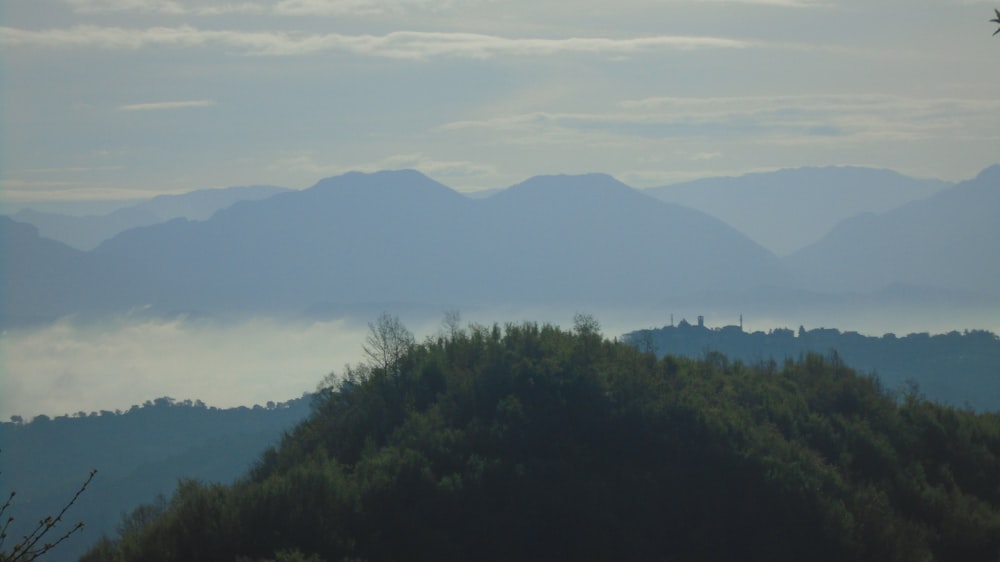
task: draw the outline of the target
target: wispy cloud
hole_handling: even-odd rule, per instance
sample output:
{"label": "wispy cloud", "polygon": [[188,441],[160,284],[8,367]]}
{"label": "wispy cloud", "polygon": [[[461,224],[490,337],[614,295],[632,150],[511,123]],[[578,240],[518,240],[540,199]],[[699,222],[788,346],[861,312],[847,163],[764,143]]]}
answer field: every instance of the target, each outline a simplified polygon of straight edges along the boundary
{"label": "wispy cloud", "polygon": [[8,202],[43,202],[88,201],[146,199],[155,195],[170,193],[170,191],[153,191],[137,190],[133,188],[110,188],[93,186],[89,183],[74,181],[48,180],[26,180],[18,178],[0,180],[0,190],[3,194],[3,199]]}
{"label": "wispy cloud", "polygon": [[617,56],[667,50],[728,49],[749,47],[748,43],[735,39],[717,37],[666,35],[629,38],[591,37],[547,38],[517,38],[471,33],[399,31],[381,35],[312,34],[263,31],[206,30],[188,26],[137,29],[81,25],[68,28],[34,30],[0,27],[0,44],[10,47],[134,49],[156,47],[222,47],[250,55],[292,56],[328,52],[344,52],[356,55],[409,60],[423,60],[439,57],[454,57],[484,59],[502,55],[523,56],[542,56],[570,53]]}
{"label": "wispy cloud", "polygon": [[415,10],[436,12],[452,8],[457,5],[477,4],[482,2],[475,0],[462,2],[454,0],[282,0],[273,6],[273,13],[281,15],[307,15],[336,16],[348,14],[362,14],[375,15],[391,13],[403,13]]}
{"label": "wispy cloud", "polygon": [[172,0],[65,0],[77,13],[93,13],[123,11],[151,13],[178,14],[185,13],[186,9],[182,3]]}
{"label": "wispy cloud", "polygon": [[263,14],[280,13],[273,3],[254,2],[250,1],[236,2],[225,0],[64,0],[77,14],[96,14],[120,12],[142,14],[177,15],[201,15],[208,16],[232,14]]}
{"label": "wispy cloud", "polygon": [[942,136],[980,134],[984,139],[996,137],[993,128],[999,124],[1000,100],[966,99],[931,99],[881,95],[783,96],[698,98],[660,97],[626,101],[605,113],[579,113],[537,112],[452,122],[438,128],[442,131],[473,129],[491,130],[533,143],[562,142],[569,136],[589,133],[631,137],[676,138],[726,138],[730,140],[751,137],[757,142],[782,143],[830,143],[922,140]]}
{"label": "wispy cloud", "polygon": [[120,106],[119,110],[128,112],[139,111],[151,111],[168,110],[207,107],[216,105],[215,100],[204,100],[174,101],[130,104]]}
{"label": "wispy cloud", "polygon": [[38,168],[23,168],[10,170],[8,171],[17,174],[40,174],[63,173],[78,173],[119,170],[123,167],[119,165],[105,165],[101,166],[78,166],[60,167]]}
{"label": "wispy cloud", "polygon": [[[87,14],[117,12],[187,15],[211,15],[241,13],[268,14],[291,16],[328,16],[401,14],[415,12],[437,13],[450,10],[461,9],[466,11],[478,5],[489,4],[492,0],[280,0],[276,2],[213,0],[64,0],[78,13]],[[667,0],[675,4],[721,3],[754,5],[789,8],[804,8],[827,7],[833,5],[831,1],[815,0]],[[650,4],[642,0],[624,0],[619,4],[634,9]]]}
{"label": "wispy cloud", "polygon": [[[66,0],[76,13],[87,14],[122,12],[185,15],[256,14],[268,14],[294,16],[377,15],[392,13],[402,13],[414,10],[435,12],[450,8],[460,3],[455,0],[282,0],[275,2],[246,1],[236,2],[220,0]],[[466,0],[465,5],[479,2]]]}
{"label": "wispy cloud", "polygon": [[760,5],[767,6],[795,8],[804,8],[827,7],[833,6],[834,2],[819,0],[702,0],[709,2],[727,3]]}

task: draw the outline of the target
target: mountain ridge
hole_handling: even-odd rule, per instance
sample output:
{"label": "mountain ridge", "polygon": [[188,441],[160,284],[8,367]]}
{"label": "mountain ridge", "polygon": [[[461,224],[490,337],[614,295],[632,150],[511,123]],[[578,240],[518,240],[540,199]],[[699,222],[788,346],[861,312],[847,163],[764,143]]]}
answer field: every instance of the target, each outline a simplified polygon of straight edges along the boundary
{"label": "mountain ridge", "polygon": [[876,291],[895,283],[904,283],[954,289],[1000,298],[996,282],[1000,277],[1000,260],[996,258],[995,241],[1000,235],[1000,224],[995,220],[1000,213],[1000,166],[991,166],[975,176],[926,198],[913,201],[882,214],[865,214],[850,218],[837,225],[828,235],[783,259],[799,286],[809,286],[828,291]]}
{"label": "mountain ridge", "polygon": [[[675,307],[684,300],[763,312],[754,300],[763,288],[768,301],[865,302],[880,295],[897,305],[917,293],[892,289],[909,286],[942,295],[995,299],[988,280],[1000,277],[990,248],[991,232],[995,201],[984,204],[977,194],[999,183],[1000,165],[985,169],[975,178],[883,214],[890,217],[924,208],[923,225],[933,223],[961,233],[964,238],[902,235],[886,240],[877,215],[854,216],[839,229],[854,232],[850,243],[817,242],[806,251],[781,259],[730,225],[705,212],[654,198],[605,174],[536,176],[485,198],[470,198],[414,170],[355,172],[320,180],[308,189],[282,192],[266,199],[239,202],[202,221],[180,219],[121,232],[92,251],[74,254],[77,263],[58,279],[17,285],[24,295],[11,294],[2,318],[16,322],[19,318],[52,319],[73,313],[106,314],[142,308],[156,314],[190,314],[214,316],[324,314],[334,310],[368,309],[380,303],[410,303],[422,309],[462,308],[468,306]],[[878,249],[912,255],[930,271],[947,270],[947,274],[913,276],[904,268],[889,268],[899,256],[860,262],[846,259],[853,254],[876,254]],[[68,263],[59,251],[36,240],[34,262]],[[898,250],[910,239],[925,239],[934,252]],[[980,264],[961,259],[972,235]]]}
{"label": "mountain ridge", "polygon": [[[743,269],[750,278],[778,278],[778,259],[730,227],[701,212],[659,202],[606,175],[554,176],[526,182],[488,199],[471,199],[413,170],[347,174],[321,180],[309,189],[282,193],[264,200],[240,202],[204,221],[175,220],[122,232],[85,255],[85,260],[101,259],[110,264],[127,264],[135,271],[107,272],[115,283],[130,287],[118,309],[149,305],[154,310],[248,311],[305,310],[316,303],[394,301],[436,303],[443,305],[528,303],[644,302],[704,288],[735,289],[741,285],[732,272]],[[692,235],[699,237],[698,249],[687,242]]]}
{"label": "mountain ridge", "polygon": [[913,200],[928,196],[951,185],[945,181],[912,178],[891,170],[853,166],[828,166],[783,169],[771,172],[758,172],[735,177],[713,177],[642,190],[661,200],[678,203],[704,211],[725,221],[780,256],[784,256],[821,238],[842,220],[866,212],[885,212]]}
{"label": "mountain ridge", "polygon": [[102,214],[73,215],[62,213],[39,211],[29,208],[24,208],[9,216],[15,220],[36,226],[42,236],[55,240],[81,250],[92,250],[103,242],[121,232],[134,228],[148,226],[182,217],[191,220],[205,220],[218,211],[241,201],[263,199],[288,190],[277,186],[256,185],[196,190],[182,194],[163,194]]}

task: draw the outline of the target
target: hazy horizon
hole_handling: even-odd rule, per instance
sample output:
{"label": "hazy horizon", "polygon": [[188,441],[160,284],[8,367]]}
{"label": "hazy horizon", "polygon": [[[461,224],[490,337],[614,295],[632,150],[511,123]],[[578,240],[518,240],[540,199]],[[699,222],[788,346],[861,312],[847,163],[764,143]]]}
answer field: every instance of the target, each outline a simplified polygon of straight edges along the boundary
{"label": "hazy horizon", "polygon": [[[54,416],[120,410],[165,396],[180,400],[201,400],[209,406],[224,408],[285,401],[313,391],[329,372],[341,373],[345,364],[356,364],[364,359],[361,347],[373,317],[316,321],[259,317],[229,322],[183,318],[117,318],[92,322],[67,319],[37,327],[9,329],[0,334],[0,357],[4,358],[5,381],[0,399],[0,421],[17,414],[27,420],[41,414]],[[932,310],[910,316],[879,311],[809,310],[794,318],[787,314],[743,313],[744,331],[767,331],[778,328],[833,328],[876,337],[891,332],[899,336],[925,332],[933,334],[979,329],[1000,333],[1000,306],[994,310],[964,311],[959,317]],[[614,338],[635,330],[661,327],[686,320],[693,325],[701,314],[710,329],[739,324],[740,312],[695,305],[618,310],[485,308],[460,311],[463,325],[530,321],[571,328],[575,313],[592,314],[600,323],[605,337]],[[440,317],[421,313],[399,316],[419,341],[442,330],[443,310]]]}
{"label": "hazy horizon", "polygon": [[[128,192],[128,198],[107,198],[99,193],[80,199],[72,199],[79,193],[72,191],[41,199],[0,199],[0,214],[12,215],[23,209],[74,216],[102,216],[124,208],[148,202],[158,196],[178,196],[243,188],[247,185],[223,185],[185,188],[163,193],[136,190]],[[485,195],[489,196],[534,178],[555,175],[568,175],[560,173],[544,173],[519,179],[510,184],[499,185],[466,192],[448,183],[448,178],[439,179],[416,168],[374,169],[349,169],[335,175],[318,177],[312,182],[300,187],[274,186],[294,191],[299,191],[311,188],[324,180],[353,173],[374,173],[386,171],[415,170],[432,178],[458,193],[475,198]],[[800,170],[820,170],[834,168],[858,168],[898,173],[898,170],[848,164],[823,165],[751,170],[732,175],[709,175],[699,176],[694,180],[722,180],[747,178],[762,175]],[[607,175],[641,192],[650,194],[653,188],[687,185],[687,179],[672,183],[643,186],[636,186],[601,170],[590,170],[576,175],[601,174]],[[970,171],[956,180],[946,180],[936,177],[909,177],[914,180],[941,181],[948,185],[975,178],[981,169]],[[1000,164],[999,160],[982,168]]]}

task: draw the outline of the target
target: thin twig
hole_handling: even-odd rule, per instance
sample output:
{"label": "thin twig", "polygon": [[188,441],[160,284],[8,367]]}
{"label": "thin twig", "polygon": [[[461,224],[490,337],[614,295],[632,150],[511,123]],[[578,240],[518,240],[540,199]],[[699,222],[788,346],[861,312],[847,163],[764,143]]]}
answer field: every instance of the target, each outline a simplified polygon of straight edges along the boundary
{"label": "thin twig", "polygon": [[[15,545],[10,555],[2,559],[5,562],[26,562],[34,560],[43,555],[84,527],[84,522],[80,522],[53,543],[44,543],[36,551],[36,547],[43,537],[59,523],[67,512],[84,492],[95,477],[97,470],[93,469],[86,480],[71,499],[54,518],[49,516],[41,520],[36,528],[28,535],[24,536],[21,542]],[[10,497],[0,512],[0,516],[11,502]],[[4,528],[13,520],[11,517]]]}

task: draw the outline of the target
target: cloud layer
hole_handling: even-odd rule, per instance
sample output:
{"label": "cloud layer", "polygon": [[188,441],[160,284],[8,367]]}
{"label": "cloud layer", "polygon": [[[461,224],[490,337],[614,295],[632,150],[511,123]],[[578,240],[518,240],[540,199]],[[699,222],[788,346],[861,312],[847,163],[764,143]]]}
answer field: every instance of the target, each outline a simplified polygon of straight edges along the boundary
{"label": "cloud layer", "polygon": [[[490,0],[283,0],[267,3],[263,2],[216,0],[65,0],[78,13],[89,14],[115,12],[128,12],[154,14],[181,15],[262,14],[297,16],[379,15],[419,11],[437,13],[452,10],[473,8],[490,2]],[[820,0],[700,0],[706,3],[744,4],[793,8],[824,7],[833,3]],[[689,4],[697,3],[699,0],[687,0]],[[641,5],[645,2],[630,2]]]}
{"label": "cloud layer", "polygon": [[305,188],[326,175],[379,166],[413,166],[459,189],[501,188],[541,173],[604,171],[641,187],[691,178],[806,165],[864,165],[953,180],[971,177],[1000,155],[1000,86],[988,71],[996,62],[990,4],[982,2],[917,0],[917,4],[829,0],[580,0],[574,3],[482,0],[41,0],[7,5],[0,36],[5,78],[0,84],[1,191],[18,202],[38,197],[93,198],[128,189],[147,194],[256,183]]}
{"label": "cloud layer", "polygon": [[41,30],[26,30],[0,26],[0,44],[13,48],[19,47],[63,49],[68,48],[133,49],[164,47],[192,48],[197,47],[216,47],[250,55],[291,56],[330,52],[340,52],[354,55],[413,60],[422,60],[437,57],[489,58],[500,55],[527,56],[543,56],[564,53],[580,53],[602,55],[617,55],[664,50],[689,50],[707,48],[743,48],[749,45],[739,40],[711,37],[671,36],[642,37],[617,39],[604,37],[538,38],[513,38],[471,33],[399,31],[381,35],[360,35],[206,30],[188,26],[135,29],[82,25],[69,28]]}
{"label": "cloud layer", "polygon": [[123,111],[153,111],[192,108],[215,106],[214,100],[190,100],[188,101],[152,102],[144,103],[120,105],[119,109]]}
{"label": "cloud layer", "polygon": [[265,320],[252,321],[233,326],[213,326],[179,320],[121,321],[103,326],[83,326],[64,321],[41,329],[8,331],[0,335],[0,351],[4,373],[0,407],[0,420],[15,415],[32,416],[123,409],[163,395],[183,399],[200,399],[210,405],[221,407],[258,404],[294,398],[313,390],[327,373],[359,360],[364,331],[338,322],[292,325]]}

